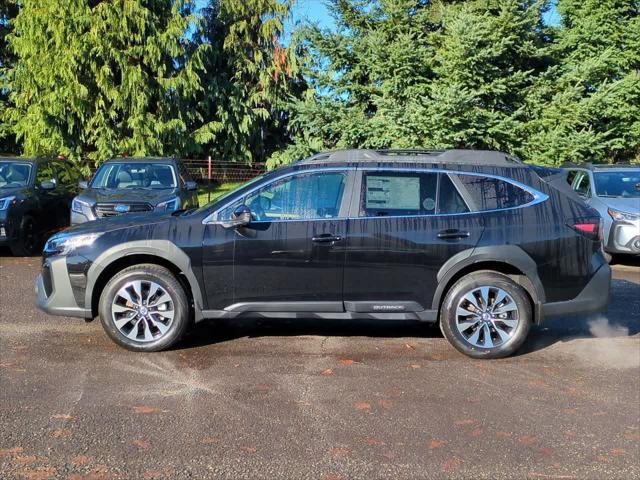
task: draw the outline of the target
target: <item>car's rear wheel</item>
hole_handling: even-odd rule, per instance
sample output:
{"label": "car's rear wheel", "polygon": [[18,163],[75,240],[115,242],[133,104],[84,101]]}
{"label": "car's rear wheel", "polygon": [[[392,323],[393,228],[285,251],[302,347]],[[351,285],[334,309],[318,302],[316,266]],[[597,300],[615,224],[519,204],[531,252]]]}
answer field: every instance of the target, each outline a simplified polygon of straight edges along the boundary
{"label": "car's rear wheel", "polygon": [[42,240],[38,231],[35,219],[29,215],[24,215],[20,224],[17,242],[11,245],[11,251],[14,256],[32,256],[39,252]]}
{"label": "car's rear wheel", "polygon": [[489,271],[481,271],[471,273],[457,281],[450,289],[446,295],[440,311],[440,324],[442,332],[452,345],[461,352],[473,358],[499,358],[511,355],[523,344],[529,332],[532,320],[532,308],[528,297],[523,288],[505,274]]}
{"label": "car's rear wheel", "polygon": [[102,325],[109,337],[121,346],[134,351],[159,351],[169,348],[178,342],[188,327],[189,319],[189,308],[188,299],[182,285],[168,269],[154,264],[142,264],[127,268],[118,273],[106,284],[99,301],[99,312]]}

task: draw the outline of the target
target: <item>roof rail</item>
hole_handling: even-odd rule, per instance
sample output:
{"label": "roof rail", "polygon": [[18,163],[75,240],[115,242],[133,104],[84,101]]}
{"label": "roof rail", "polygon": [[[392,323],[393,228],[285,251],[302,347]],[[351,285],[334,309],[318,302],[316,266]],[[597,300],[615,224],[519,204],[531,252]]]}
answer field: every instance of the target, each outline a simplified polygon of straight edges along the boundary
{"label": "roof rail", "polygon": [[329,162],[406,162],[443,163],[492,164],[503,165],[524,164],[521,160],[514,156],[503,152],[488,150],[444,149],[346,149],[327,152],[322,152],[300,161],[302,163]]}

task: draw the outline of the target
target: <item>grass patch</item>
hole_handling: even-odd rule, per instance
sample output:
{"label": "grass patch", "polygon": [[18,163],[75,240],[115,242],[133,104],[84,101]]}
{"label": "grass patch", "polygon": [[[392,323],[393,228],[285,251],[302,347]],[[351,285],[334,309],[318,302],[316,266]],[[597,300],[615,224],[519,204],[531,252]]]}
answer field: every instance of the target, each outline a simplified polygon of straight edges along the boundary
{"label": "grass patch", "polygon": [[210,188],[208,184],[202,184],[198,186],[198,195],[199,205],[203,206],[210,202],[215,200],[221,196],[237,188],[246,182],[230,182],[228,183],[217,184],[212,184]]}

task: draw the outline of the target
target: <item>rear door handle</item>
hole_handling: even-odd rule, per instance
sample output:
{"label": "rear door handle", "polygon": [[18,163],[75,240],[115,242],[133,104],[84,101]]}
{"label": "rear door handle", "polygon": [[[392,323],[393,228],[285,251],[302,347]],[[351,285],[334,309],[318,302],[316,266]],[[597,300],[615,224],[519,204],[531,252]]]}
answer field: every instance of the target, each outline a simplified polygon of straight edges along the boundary
{"label": "rear door handle", "polygon": [[439,232],[436,236],[440,239],[451,240],[457,240],[467,238],[470,236],[470,232],[460,230],[456,229],[447,229]]}
{"label": "rear door handle", "polygon": [[312,237],[312,241],[315,243],[333,243],[338,242],[342,240],[342,236],[336,236],[329,234],[324,234],[316,237]]}

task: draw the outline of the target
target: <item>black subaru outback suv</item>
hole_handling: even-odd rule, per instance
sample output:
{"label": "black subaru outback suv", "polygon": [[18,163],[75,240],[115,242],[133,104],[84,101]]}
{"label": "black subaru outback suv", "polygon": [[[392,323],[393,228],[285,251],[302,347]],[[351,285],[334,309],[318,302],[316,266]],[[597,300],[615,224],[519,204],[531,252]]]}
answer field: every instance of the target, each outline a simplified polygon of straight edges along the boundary
{"label": "black subaru outback suv", "polygon": [[555,171],[528,166],[508,154],[488,151],[386,151],[354,150],[320,154],[262,176],[204,207],[160,216],[127,216],[73,227],[46,242],[42,271],[36,286],[38,307],[52,314],[90,318],[99,316],[108,335],[121,346],[138,351],[159,351],[175,344],[193,321],[249,316],[294,318],[416,320],[439,323],[446,338],[461,352],[476,358],[496,358],[512,354],[525,340],[531,326],[552,315],[584,314],[607,308],[611,272],[601,253],[601,223],[597,213],[554,183]]}

